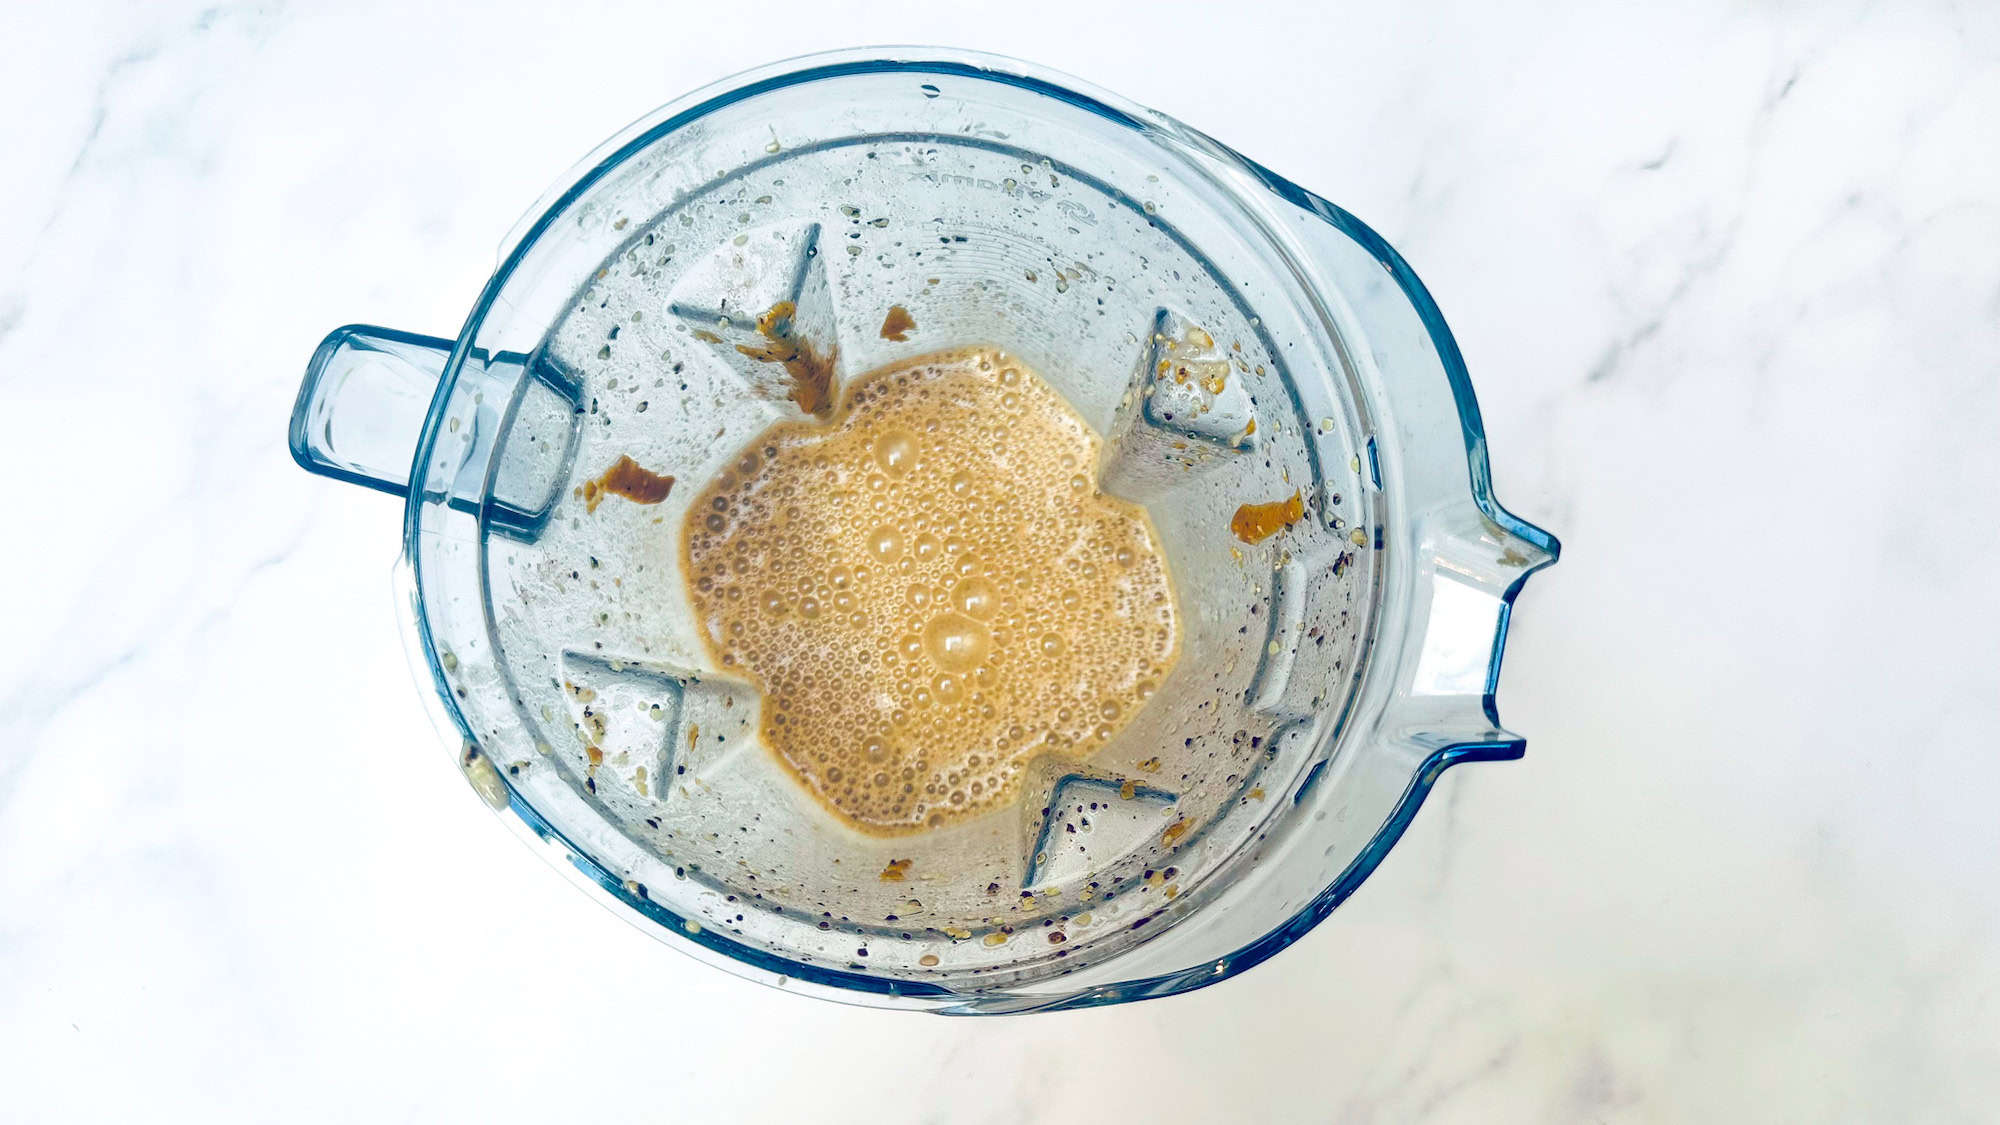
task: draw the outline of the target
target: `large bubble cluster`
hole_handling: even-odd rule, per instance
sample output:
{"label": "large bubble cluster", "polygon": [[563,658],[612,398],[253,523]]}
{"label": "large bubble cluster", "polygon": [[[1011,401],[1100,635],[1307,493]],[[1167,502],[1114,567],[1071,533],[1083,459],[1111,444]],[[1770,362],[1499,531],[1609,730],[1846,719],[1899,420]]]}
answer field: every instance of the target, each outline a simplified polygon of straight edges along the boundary
{"label": "large bubble cluster", "polygon": [[976,349],[931,356],[854,379],[833,422],[783,422],[767,430],[695,499],[684,529],[685,571],[713,658],[763,690],[762,736],[825,805],[864,831],[891,833],[934,827],[1007,803],[1017,796],[1025,763],[1045,753],[1087,756],[1128,721],[1170,669],[1179,650],[1176,606],[1155,533],[1142,508],[1098,492],[1092,479],[1099,437],[1044,380],[1001,352]]}

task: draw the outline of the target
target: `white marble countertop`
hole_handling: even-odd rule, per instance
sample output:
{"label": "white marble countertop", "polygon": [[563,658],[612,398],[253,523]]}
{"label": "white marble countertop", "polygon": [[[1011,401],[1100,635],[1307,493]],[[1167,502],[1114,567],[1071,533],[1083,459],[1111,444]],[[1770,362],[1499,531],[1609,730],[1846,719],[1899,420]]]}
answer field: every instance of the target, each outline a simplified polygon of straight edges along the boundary
{"label": "white marble countertop", "polygon": [[[1983,4],[1664,5],[1302,4],[1290,8],[1021,3],[972,23],[942,5],[498,6],[29,3],[0,11],[0,414],[14,514],[0,562],[0,1118],[79,1119],[1106,1121],[1107,1100],[1139,1121],[1977,1121],[2000,1107],[2000,582],[2000,14]],[[1566,556],[1523,595],[1501,690],[1502,717],[1531,740],[1525,761],[1455,770],[1379,873],[1308,940],[1237,980],[1176,999],[1063,1016],[960,1022],[820,1004],[744,982],[661,948],[576,893],[474,801],[426,722],[397,637],[389,593],[398,505],[295,470],[282,431],[303,363],[324,331],[350,320],[453,333],[516,218],[550,181],[612,130],[685,89],[779,56],[874,41],[948,42],[1037,59],[1179,116],[1350,208],[1405,251],[1450,317],[1479,386],[1502,500],[1565,539]]]}

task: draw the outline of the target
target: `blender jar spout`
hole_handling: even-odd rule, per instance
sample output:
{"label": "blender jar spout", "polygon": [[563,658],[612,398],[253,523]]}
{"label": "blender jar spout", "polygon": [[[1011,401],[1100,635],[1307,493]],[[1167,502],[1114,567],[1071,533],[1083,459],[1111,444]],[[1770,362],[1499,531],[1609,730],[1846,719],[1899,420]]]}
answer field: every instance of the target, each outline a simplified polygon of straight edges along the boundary
{"label": "blender jar spout", "polygon": [[294,460],[309,472],[407,497],[416,449],[425,420],[454,342],[366,325],[348,325],[335,330],[322,341],[309,363],[290,422],[289,443]]}

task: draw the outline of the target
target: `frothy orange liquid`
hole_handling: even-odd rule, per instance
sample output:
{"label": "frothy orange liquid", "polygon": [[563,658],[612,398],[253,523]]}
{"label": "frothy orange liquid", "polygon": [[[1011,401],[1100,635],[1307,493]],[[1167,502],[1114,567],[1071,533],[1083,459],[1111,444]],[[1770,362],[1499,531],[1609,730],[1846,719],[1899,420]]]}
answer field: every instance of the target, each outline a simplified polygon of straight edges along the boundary
{"label": "frothy orange liquid", "polygon": [[1019,794],[1024,766],[1041,755],[1087,756],[1127,722],[1173,665],[1178,649],[1177,609],[1156,534],[1143,509],[1097,492],[1092,476],[1100,438],[1043,379],[1000,352],[978,349],[935,355],[856,378],[831,421],[775,424],[695,499],[684,530],[685,572],[712,656],[763,690],[762,736],[824,806],[861,830],[887,835],[938,826],[1008,803]]}

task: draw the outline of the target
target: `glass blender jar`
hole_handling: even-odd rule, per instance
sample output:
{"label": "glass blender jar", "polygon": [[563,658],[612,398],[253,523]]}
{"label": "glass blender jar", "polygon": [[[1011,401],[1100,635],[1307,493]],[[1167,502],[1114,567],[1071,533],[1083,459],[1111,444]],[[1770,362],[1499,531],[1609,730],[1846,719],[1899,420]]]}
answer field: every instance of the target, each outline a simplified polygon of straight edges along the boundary
{"label": "glass blender jar", "polygon": [[[455,340],[356,325],[334,331],[313,355],[290,427],[293,456],[308,470],[405,497],[403,584],[412,636],[461,767],[479,795],[596,898],[670,944],[753,979],[832,998],[961,1014],[1061,1009],[1172,994],[1227,978],[1294,942],[1354,890],[1393,844],[1443,770],[1461,761],[1518,758],[1524,742],[1498,725],[1494,694],[1512,598],[1560,548],[1493,499],[1480,420],[1462,359],[1434,303],[1400,255],[1352,216],[1176,121],[1022,62],[959,51],[902,49],[817,55],[740,75],[663,107],[603,145],[528,214]],[[1031,762],[1017,803],[924,833],[880,837],[853,830],[810,801],[759,738],[760,693],[707,654],[674,548],[689,502],[775,420],[800,417],[786,362],[806,354],[832,386],[889,363],[969,345],[1001,348],[1038,370],[1104,438],[1095,486],[1147,508],[1173,574],[1182,617],[1179,661],[1146,705],[1100,750]],[[1231,531],[1241,504],[1292,498],[1281,533],[1252,541]],[[891,308],[915,327],[887,332]]]}

